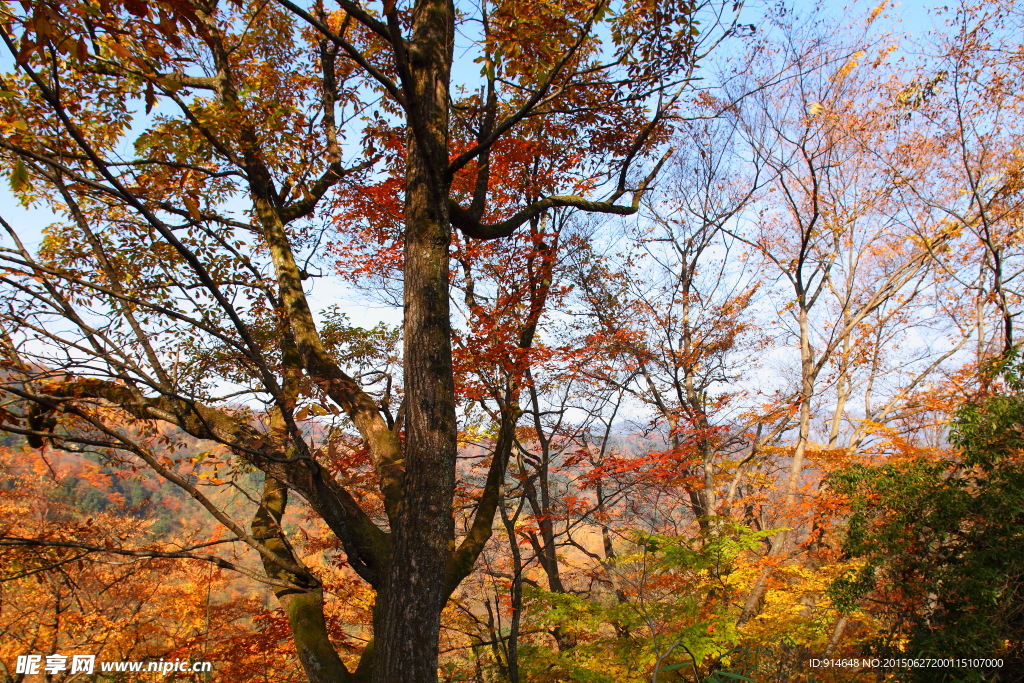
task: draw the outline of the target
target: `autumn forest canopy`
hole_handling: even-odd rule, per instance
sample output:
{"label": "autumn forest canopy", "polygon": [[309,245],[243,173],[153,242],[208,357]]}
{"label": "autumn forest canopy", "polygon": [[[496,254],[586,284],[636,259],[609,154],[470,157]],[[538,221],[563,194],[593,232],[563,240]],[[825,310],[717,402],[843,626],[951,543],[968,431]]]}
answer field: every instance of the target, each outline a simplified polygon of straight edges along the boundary
{"label": "autumn forest canopy", "polygon": [[[151,0],[22,0],[0,4],[0,289],[0,680],[43,680],[16,668],[23,655],[88,654],[105,661],[212,661],[203,679],[243,683],[887,681],[1024,681],[1024,355],[1020,352],[1024,239],[1024,8],[1011,0],[943,6],[748,4],[710,0]],[[61,671],[46,681],[125,680]]]}

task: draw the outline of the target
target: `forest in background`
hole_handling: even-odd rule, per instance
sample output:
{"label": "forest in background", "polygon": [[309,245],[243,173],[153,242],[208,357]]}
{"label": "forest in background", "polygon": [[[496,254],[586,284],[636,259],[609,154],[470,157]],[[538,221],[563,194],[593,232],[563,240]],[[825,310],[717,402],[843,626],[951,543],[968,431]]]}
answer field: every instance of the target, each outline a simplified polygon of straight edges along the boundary
{"label": "forest in background", "polygon": [[[0,680],[20,683],[19,654],[86,653],[108,660],[185,658],[215,663],[207,681],[432,681],[492,682],[1013,681],[1024,679],[1024,375],[1018,326],[1024,257],[1024,8],[1012,1],[939,7],[909,26],[898,23],[903,6],[856,5],[841,14],[814,5],[512,0],[453,5],[450,53],[431,56],[430,0],[409,4],[167,1],[5,3],[0,14],[8,53],[0,77],[0,160],[15,198],[54,217],[42,231],[5,206],[0,254]],[[813,659],[953,659],[943,667],[809,667]],[[436,58],[443,67],[444,96],[434,100],[415,69]],[[431,655],[402,648],[432,618],[438,625]],[[401,612],[420,592],[426,617]],[[430,429],[449,424],[454,439],[448,448]],[[444,100],[444,135],[429,112]],[[439,367],[447,342],[450,391]],[[46,680],[94,680],[69,672]]]}

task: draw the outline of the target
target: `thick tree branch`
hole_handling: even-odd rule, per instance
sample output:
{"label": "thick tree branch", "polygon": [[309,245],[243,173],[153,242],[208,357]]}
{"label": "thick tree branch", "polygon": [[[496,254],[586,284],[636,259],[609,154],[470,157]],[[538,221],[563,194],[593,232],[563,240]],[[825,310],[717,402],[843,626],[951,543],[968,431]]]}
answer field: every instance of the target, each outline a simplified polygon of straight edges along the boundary
{"label": "thick tree branch", "polygon": [[280,209],[281,221],[285,224],[310,214],[324,195],[339,182],[348,176],[371,167],[380,159],[378,155],[350,168],[344,168],[337,162],[330,164],[326,171],[308,189],[308,195],[301,200],[286,206]]}
{"label": "thick tree branch", "polygon": [[631,215],[637,213],[644,193],[649,190],[655,178],[673,151],[671,148],[658,162],[639,187],[632,191],[632,203],[625,205],[616,202],[629,192],[620,179],[619,186],[608,199],[599,201],[591,200],[575,195],[550,196],[537,201],[524,208],[506,220],[491,224],[485,224],[474,219],[471,211],[464,208],[454,199],[449,198],[449,212],[452,225],[468,237],[486,240],[507,237],[514,233],[518,228],[552,208],[567,207],[579,209],[587,212],[620,215]]}
{"label": "thick tree branch", "polygon": [[519,414],[518,409],[506,406],[501,412],[501,422],[487,477],[470,530],[457,549],[450,558],[446,570],[446,592],[450,595],[466,577],[471,573],[473,566],[492,534],[494,516],[503,499],[502,489],[514,441],[514,430]]}
{"label": "thick tree branch", "polygon": [[[292,575],[282,569],[282,562],[271,562],[264,560],[264,567],[268,578],[280,584],[292,586],[279,588],[275,594],[288,617],[293,632],[297,655],[312,683],[345,683],[350,680],[350,673],[330,643],[324,612],[323,590],[319,581],[307,569],[302,575]],[[300,565],[281,527],[281,522],[287,503],[288,489],[279,482],[269,477],[264,481],[264,491],[251,525],[253,534],[266,539],[264,543],[271,552],[292,564]]]}
{"label": "thick tree branch", "polygon": [[[191,548],[175,551],[162,551],[150,549],[134,549],[103,546],[73,541],[57,541],[40,539],[0,536],[0,547],[22,547],[26,548],[43,547],[65,548],[86,551],[67,560],[51,564],[39,570],[33,570],[8,577],[0,577],[0,583],[19,579],[37,572],[51,569],[68,561],[76,561],[92,553],[108,554],[147,559],[156,559],[160,558],[197,560],[214,564],[216,566],[233,571],[279,589],[296,589],[294,584],[270,580],[254,571],[214,555],[193,552]],[[193,548],[203,547],[209,544],[201,544]],[[239,541],[242,539],[232,539],[226,542]]]}
{"label": "thick tree branch", "polygon": [[[339,47],[374,80],[378,83],[404,108],[408,108],[408,101],[397,84],[390,78],[371,64],[367,58],[359,49],[331,30],[326,24],[288,0],[277,0],[278,3],[314,27],[325,37]],[[391,32],[386,25],[371,17],[355,4],[342,0],[339,4],[352,16],[392,44]]]}
{"label": "thick tree branch", "polygon": [[[8,386],[7,391],[42,404],[52,410],[67,409],[67,402],[85,399],[99,399],[115,405],[137,419],[167,422],[195,437],[228,445],[241,457],[270,476],[300,493],[323,518],[342,541],[353,568],[372,585],[376,583],[382,563],[386,561],[387,535],[379,529],[347,491],[327,476],[323,469],[305,457],[283,458],[273,453],[280,450],[271,443],[272,439],[249,425],[221,411],[171,396],[145,397],[126,386],[98,379],[40,382],[39,395],[29,394]],[[244,537],[244,531],[232,530]]]}
{"label": "thick tree branch", "polygon": [[555,98],[561,93],[561,89],[553,86],[554,82],[591,35],[594,20],[605,7],[605,2],[598,2],[586,23],[581,27],[575,42],[550,69],[539,86],[527,100],[515,111],[492,127],[488,134],[481,139],[477,144],[450,162],[447,171],[449,179],[460,169],[492,146],[503,135],[531,114],[538,107]]}

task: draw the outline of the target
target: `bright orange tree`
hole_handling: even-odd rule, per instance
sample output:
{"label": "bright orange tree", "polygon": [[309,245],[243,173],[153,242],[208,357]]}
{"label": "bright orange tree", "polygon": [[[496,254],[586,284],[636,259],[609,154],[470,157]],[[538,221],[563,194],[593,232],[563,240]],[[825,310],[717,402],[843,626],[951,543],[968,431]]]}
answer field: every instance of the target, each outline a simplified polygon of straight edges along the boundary
{"label": "bright orange tree", "polygon": [[[27,654],[92,654],[100,661],[193,659],[215,662],[216,673],[240,681],[295,681],[302,670],[289,656],[286,621],[266,606],[265,596],[251,590],[237,574],[192,555],[199,549],[225,548],[224,538],[204,536],[203,526],[194,525],[197,511],[151,474],[54,451],[42,452],[22,446],[0,449],[2,534],[0,553],[3,601],[0,605],[0,666],[13,681],[17,657]],[[145,542],[147,551],[131,550]]]}

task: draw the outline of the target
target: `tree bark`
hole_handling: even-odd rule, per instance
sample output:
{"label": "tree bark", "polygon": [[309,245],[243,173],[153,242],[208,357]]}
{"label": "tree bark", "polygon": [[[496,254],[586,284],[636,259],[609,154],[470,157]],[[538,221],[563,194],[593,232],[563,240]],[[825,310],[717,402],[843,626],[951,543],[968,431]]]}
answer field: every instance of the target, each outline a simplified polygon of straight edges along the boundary
{"label": "tree bark", "polygon": [[[265,558],[264,567],[267,577],[275,581],[291,583],[295,588],[278,588],[274,593],[289,620],[298,657],[311,683],[348,683],[352,678],[329,640],[324,611],[324,600],[321,586],[311,574],[293,575]],[[298,562],[283,534],[280,524],[287,503],[288,489],[267,475],[260,506],[251,524],[253,533],[271,552],[294,563]]]}
{"label": "tree bark", "polygon": [[448,212],[449,183],[447,173],[449,84],[454,27],[454,7],[450,0],[423,0],[415,6],[403,83],[409,101],[406,170],[404,270],[404,370],[407,401],[404,461],[403,496],[392,519],[392,547],[383,589],[378,592],[374,623],[377,653],[373,677],[374,683],[429,682],[437,680],[440,613],[446,600],[445,567],[454,545],[453,503],[457,432],[450,333],[448,253],[451,229]]}

